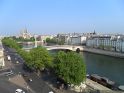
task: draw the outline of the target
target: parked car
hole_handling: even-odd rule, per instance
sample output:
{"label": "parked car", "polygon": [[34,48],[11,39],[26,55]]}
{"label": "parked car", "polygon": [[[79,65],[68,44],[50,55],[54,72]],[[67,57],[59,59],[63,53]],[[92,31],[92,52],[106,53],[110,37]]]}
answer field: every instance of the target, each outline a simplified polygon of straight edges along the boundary
{"label": "parked car", "polygon": [[24,93],[26,92],[21,89],[16,89],[15,93]]}
{"label": "parked car", "polygon": [[7,59],[9,61],[11,61],[11,58],[8,54]]}
{"label": "parked car", "polygon": [[32,82],[32,79],[30,78],[27,80],[30,82]]}

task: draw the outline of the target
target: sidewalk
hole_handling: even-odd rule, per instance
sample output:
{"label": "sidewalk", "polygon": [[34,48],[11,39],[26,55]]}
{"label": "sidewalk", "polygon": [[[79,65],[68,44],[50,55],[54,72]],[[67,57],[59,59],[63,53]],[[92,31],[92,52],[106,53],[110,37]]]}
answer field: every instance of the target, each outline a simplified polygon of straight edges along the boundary
{"label": "sidewalk", "polygon": [[32,91],[29,93],[35,93],[28,85],[21,75],[16,75],[16,76],[9,78],[9,82],[13,83],[14,84],[19,86],[28,91]]}
{"label": "sidewalk", "polygon": [[[93,91],[97,91],[96,90],[88,86],[84,89],[80,90],[80,88],[78,88],[78,89],[73,87],[66,89],[59,89],[57,88],[56,77],[52,75],[48,74],[50,75],[48,75],[45,73],[46,74],[42,73],[41,77],[49,87],[50,87],[56,92],[54,93],[93,93],[91,92],[95,93],[97,93]],[[81,92],[81,91],[82,91],[83,92]]]}
{"label": "sidewalk", "polygon": [[6,60],[5,55],[4,58],[5,66],[4,67],[0,69],[1,72],[1,70],[10,69],[14,67],[12,65],[11,62]]}

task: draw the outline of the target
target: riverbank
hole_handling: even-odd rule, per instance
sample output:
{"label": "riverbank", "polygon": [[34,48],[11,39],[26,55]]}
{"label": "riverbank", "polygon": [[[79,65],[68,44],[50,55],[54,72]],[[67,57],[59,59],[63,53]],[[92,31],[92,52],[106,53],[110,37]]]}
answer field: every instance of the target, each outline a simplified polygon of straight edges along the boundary
{"label": "riverbank", "polygon": [[81,51],[85,52],[89,52],[103,55],[112,56],[113,57],[124,58],[124,53],[122,53],[110,51],[103,50],[99,49],[91,48],[83,47],[83,50]]}

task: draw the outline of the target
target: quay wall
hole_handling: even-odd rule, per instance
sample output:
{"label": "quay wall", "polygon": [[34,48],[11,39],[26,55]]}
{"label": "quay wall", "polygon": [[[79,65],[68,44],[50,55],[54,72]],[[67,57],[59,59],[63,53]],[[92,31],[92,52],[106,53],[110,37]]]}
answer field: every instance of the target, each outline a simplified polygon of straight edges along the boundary
{"label": "quay wall", "polygon": [[115,52],[111,51],[104,50],[92,48],[83,47],[83,51],[82,49],[83,52],[87,52],[99,54],[104,55],[115,57],[122,58],[124,58],[124,53]]}

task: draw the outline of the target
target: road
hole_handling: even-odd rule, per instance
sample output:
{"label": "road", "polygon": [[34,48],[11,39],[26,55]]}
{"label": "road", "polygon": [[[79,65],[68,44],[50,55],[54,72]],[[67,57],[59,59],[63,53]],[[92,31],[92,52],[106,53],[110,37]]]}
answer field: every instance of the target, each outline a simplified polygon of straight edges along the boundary
{"label": "road", "polygon": [[[5,57],[5,63],[10,65],[7,66],[7,69],[11,69],[12,70],[14,74],[13,74],[9,76],[3,75],[5,74],[1,75],[0,76],[0,91],[1,91],[0,93],[15,93],[15,90],[18,88],[23,89],[23,90],[27,92],[25,93],[49,93],[49,91],[53,91],[43,80],[34,73],[26,72],[28,71],[23,70],[23,64],[24,62],[22,58],[12,49],[8,48],[4,46],[5,51],[4,49],[4,51],[6,56],[9,55],[10,55],[11,59],[11,61],[7,61]],[[29,76],[27,77],[32,79],[32,82],[29,82],[29,80],[25,78],[24,77],[25,83],[27,85],[23,86],[25,84],[22,84],[22,86],[18,86],[22,83],[20,80],[20,84],[17,84],[17,81],[11,82],[10,82],[12,78],[16,78],[14,77],[18,78],[19,75],[23,78],[21,75],[23,73],[24,73]],[[1,71],[0,74],[5,73],[6,73],[6,71],[4,72],[5,71]],[[28,85],[29,89],[27,91],[27,87]],[[15,63],[18,61],[20,63]]]}

